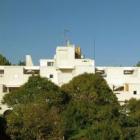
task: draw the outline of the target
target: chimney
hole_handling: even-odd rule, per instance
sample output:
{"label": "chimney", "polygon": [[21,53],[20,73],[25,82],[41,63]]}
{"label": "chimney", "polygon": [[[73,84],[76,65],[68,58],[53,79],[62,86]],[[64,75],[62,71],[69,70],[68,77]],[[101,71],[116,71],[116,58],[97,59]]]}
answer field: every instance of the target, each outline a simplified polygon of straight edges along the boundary
{"label": "chimney", "polygon": [[26,55],[26,66],[33,66],[33,64],[32,59],[30,55]]}

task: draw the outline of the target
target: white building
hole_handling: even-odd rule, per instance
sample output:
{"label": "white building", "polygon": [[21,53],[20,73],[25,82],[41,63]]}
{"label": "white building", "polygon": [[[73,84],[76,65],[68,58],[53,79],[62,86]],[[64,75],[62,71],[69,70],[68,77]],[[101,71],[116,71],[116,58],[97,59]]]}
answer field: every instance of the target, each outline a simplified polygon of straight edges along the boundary
{"label": "white building", "polygon": [[80,47],[75,47],[75,46],[68,43],[66,46],[60,46],[56,48],[56,53],[53,59],[41,59],[40,61],[40,65],[38,66],[34,66],[31,58],[28,54],[26,57],[26,66],[0,66],[0,106],[1,108],[0,113],[3,113],[7,108],[8,107],[1,104],[1,103],[3,96],[16,88],[20,87],[22,85],[26,82],[27,82],[29,77],[33,74],[37,74],[41,76],[42,77],[46,77],[56,84],[60,86],[68,82],[74,77],[78,75],[86,72],[89,73],[95,73],[95,65],[94,60],[90,59],[86,59],[82,56]]}
{"label": "white building", "polygon": [[80,48],[76,48],[74,47],[76,46],[72,45],[67,44],[69,45],[65,47],[59,46],[61,47],[57,47],[56,52],[56,56],[55,54],[54,59],[41,59],[40,62],[40,74],[42,77],[46,77],[51,79],[54,83],[60,86],[63,84],[68,82],[74,77],[85,72],[91,73],[95,73],[95,65],[94,60],[88,59],[83,58],[81,52]]}
{"label": "white building", "polygon": [[140,99],[140,67],[96,67],[96,72],[101,74],[107,82],[110,87],[116,95],[119,101],[123,103],[126,100],[130,100],[132,98]]}
{"label": "white building", "polygon": [[89,73],[94,73],[96,72],[101,74],[105,79],[110,87],[114,92],[118,98],[119,101],[123,103],[126,100],[130,100],[128,99],[135,98],[140,99],[140,68],[138,67],[96,67],[95,69],[95,64],[94,60],[90,59],[85,59],[82,54],[80,48],[75,46],[68,43],[66,46],[60,46],[56,48],[56,53],[53,59],[41,59],[40,61],[40,65],[38,66],[34,66],[32,61],[31,56],[27,55],[26,58],[26,66],[0,66],[0,106],[1,108],[0,113],[2,113],[7,109],[7,105],[2,105],[1,103],[3,96],[16,88],[17,88],[24,84],[32,74],[36,74],[41,76],[42,77],[46,77],[56,84],[60,86],[68,82],[74,77],[78,75],[86,72]]}

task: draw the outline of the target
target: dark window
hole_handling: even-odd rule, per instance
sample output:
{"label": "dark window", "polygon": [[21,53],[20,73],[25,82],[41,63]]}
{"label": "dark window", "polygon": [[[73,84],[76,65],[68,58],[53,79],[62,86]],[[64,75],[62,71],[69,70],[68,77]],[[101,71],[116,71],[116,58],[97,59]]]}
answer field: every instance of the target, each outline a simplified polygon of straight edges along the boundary
{"label": "dark window", "polygon": [[49,78],[53,78],[53,76],[54,75],[50,74]]}
{"label": "dark window", "polygon": [[133,95],[134,93],[136,96],[137,92],[138,91],[133,91]]}
{"label": "dark window", "polygon": [[8,88],[5,86],[3,86],[3,92],[8,92]]}
{"label": "dark window", "polygon": [[4,74],[4,70],[0,70],[0,74]]}
{"label": "dark window", "polygon": [[47,62],[47,66],[53,66],[55,64],[52,62]]}
{"label": "dark window", "polygon": [[113,91],[124,91],[124,86],[120,86],[118,87],[113,85]]}
{"label": "dark window", "polygon": [[96,69],[95,72],[101,74],[105,74],[105,70],[100,70]]}
{"label": "dark window", "polygon": [[102,77],[107,77],[106,71],[104,70],[100,70],[96,69],[95,72],[96,73],[100,74]]}
{"label": "dark window", "polygon": [[126,75],[130,75],[134,73],[134,70],[124,70],[124,74]]}
{"label": "dark window", "polygon": [[0,77],[3,77],[4,75],[4,70],[0,70]]}
{"label": "dark window", "polygon": [[23,69],[23,73],[26,74],[34,74],[39,75],[40,71],[39,70],[35,70],[29,69],[31,70]]}

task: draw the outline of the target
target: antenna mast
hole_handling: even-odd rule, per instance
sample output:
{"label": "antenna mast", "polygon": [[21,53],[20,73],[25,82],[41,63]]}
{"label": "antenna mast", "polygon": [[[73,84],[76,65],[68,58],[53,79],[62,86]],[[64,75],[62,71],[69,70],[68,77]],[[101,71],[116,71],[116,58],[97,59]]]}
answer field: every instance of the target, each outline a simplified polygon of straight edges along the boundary
{"label": "antenna mast", "polygon": [[94,55],[93,53],[94,57],[94,61],[96,56],[95,55],[96,51],[95,53],[96,48],[95,43],[95,39],[94,41],[94,53],[93,51]]}
{"label": "antenna mast", "polygon": [[64,29],[64,45],[66,45],[67,46],[69,42],[68,36],[67,35],[70,31],[68,29]]}

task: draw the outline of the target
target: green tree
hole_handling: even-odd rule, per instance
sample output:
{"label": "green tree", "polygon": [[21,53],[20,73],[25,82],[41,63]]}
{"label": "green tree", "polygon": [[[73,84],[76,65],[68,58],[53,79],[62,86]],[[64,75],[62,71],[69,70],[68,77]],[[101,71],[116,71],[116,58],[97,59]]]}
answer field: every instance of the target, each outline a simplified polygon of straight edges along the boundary
{"label": "green tree", "polygon": [[17,90],[11,93],[6,95],[4,98],[4,102],[6,103],[13,108],[12,112],[10,113],[6,116],[7,124],[7,132],[11,137],[12,140],[42,140],[46,139],[50,140],[53,139],[62,140],[63,135],[62,135],[60,127],[61,118],[60,115],[63,110],[63,109],[68,98],[66,94],[63,92],[61,92],[60,88],[47,79],[46,78],[42,78],[38,76],[32,76],[34,77],[30,77],[29,81]]}
{"label": "green tree", "polygon": [[11,65],[11,64],[8,59],[1,54],[0,55],[0,65]]}
{"label": "green tree", "polygon": [[140,138],[140,113],[139,109],[140,105],[140,100],[132,99],[128,100],[130,101],[126,101],[126,102],[122,107],[122,114],[120,118],[119,118],[121,126],[122,126],[124,136],[125,140],[139,140]]}
{"label": "green tree", "polygon": [[6,135],[6,121],[4,117],[0,116],[0,140],[10,140],[9,136]]}
{"label": "green tree", "polygon": [[17,90],[5,95],[4,99],[4,103],[6,103],[13,108],[11,112],[6,113],[5,117],[7,122],[7,134],[10,135],[12,140],[77,140],[140,140],[140,131],[139,127],[140,123],[140,113],[139,109],[140,105],[140,101],[133,99],[128,102],[122,107],[119,104],[115,95],[112,91],[108,86],[106,82],[100,75],[96,74],[87,74],[85,73],[74,78],[67,84],[63,85],[61,88],[52,83],[50,80],[36,76],[30,77],[27,83],[26,83]]}
{"label": "green tree", "polygon": [[55,138],[59,140],[63,139],[62,138],[62,136],[60,134],[59,123],[61,118],[60,115],[60,109],[56,107],[52,107],[50,108],[45,104],[29,104],[29,103],[26,105],[20,105],[20,107],[16,107],[6,118],[7,120],[7,132],[11,137],[12,140],[41,140]]}
{"label": "green tree", "polygon": [[79,140],[83,138],[89,140],[110,140],[123,139],[123,135],[120,123],[119,124],[119,119],[121,115],[119,111],[120,107],[119,105],[116,97],[108,86],[106,82],[100,75],[96,74],[83,74],[79,76],[74,78],[71,82],[62,86],[62,90],[63,90],[68,93],[69,93],[71,99],[66,109],[63,113],[63,129],[65,138],[69,140]]}
{"label": "green tree", "polygon": [[59,87],[54,84],[49,80],[45,78],[41,78],[40,76],[32,76],[34,77],[30,77],[27,83],[26,83],[17,90],[9,94],[7,94],[5,95],[3,103],[7,103],[9,106],[13,106],[12,107],[17,105],[37,102],[40,103],[46,103],[46,102],[50,104],[51,106],[51,102],[53,104],[58,104],[62,102],[63,103],[64,101],[62,99],[65,95],[66,94],[61,92]]}

